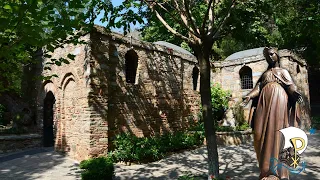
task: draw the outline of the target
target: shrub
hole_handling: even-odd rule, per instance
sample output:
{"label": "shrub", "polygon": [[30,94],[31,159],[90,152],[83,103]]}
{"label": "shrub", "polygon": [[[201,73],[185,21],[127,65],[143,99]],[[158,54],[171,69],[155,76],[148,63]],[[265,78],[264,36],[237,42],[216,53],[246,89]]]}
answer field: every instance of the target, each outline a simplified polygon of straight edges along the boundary
{"label": "shrub", "polygon": [[315,116],[311,118],[311,127],[309,128],[320,129],[320,116]]}
{"label": "shrub", "polygon": [[250,128],[250,125],[246,122],[245,122],[241,124],[236,126],[236,130],[239,131],[244,131]]}
{"label": "shrub", "polygon": [[5,108],[1,103],[0,106],[0,125],[6,125],[4,119],[4,114]]}
{"label": "shrub", "polygon": [[234,128],[230,126],[217,126],[216,129],[217,132],[229,132],[234,131]]}
{"label": "shrub", "polygon": [[104,157],[100,157],[96,158],[92,158],[87,160],[82,161],[80,164],[80,168],[84,170],[81,172],[81,176],[82,180],[112,180],[112,179],[114,175],[114,166],[112,160],[108,158]]}
{"label": "shrub", "polygon": [[228,107],[228,104],[231,93],[228,91],[223,90],[221,86],[218,84],[216,83],[211,86],[211,100],[212,108],[214,116],[213,118],[217,121],[222,119],[223,116],[225,111]]}
{"label": "shrub", "polygon": [[164,157],[168,153],[190,148],[203,144],[204,137],[202,132],[195,132],[191,133],[187,132],[177,132],[175,133],[169,133],[159,136],[149,137],[145,137],[139,138],[135,136],[128,133],[117,135],[114,141],[115,149],[109,156],[115,161],[132,162],[148,162],[158,160]]}

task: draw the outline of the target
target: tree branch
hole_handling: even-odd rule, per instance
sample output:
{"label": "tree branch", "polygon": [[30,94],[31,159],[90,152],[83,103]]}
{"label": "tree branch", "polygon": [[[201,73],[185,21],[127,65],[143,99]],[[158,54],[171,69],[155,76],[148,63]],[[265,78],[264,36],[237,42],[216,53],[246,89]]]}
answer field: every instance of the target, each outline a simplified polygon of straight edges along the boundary
{"label": "tree branch", "polygon": [[176,16],[171,13],[170,12],[170,11],[159,3],[157,2],[155,2],[158,6],[166,12],[178,23],[183,26],[192,34],[197,37],[201,37],[200,36],[197,32],[190,28],[190,26],[189,26],[187,21],[184,21],[183,17],[183,13],[180,10],[178,6],[176,7],[178,8],[175,8],[181,16],[181,18],[183,22],[182,22],[176,18],[174,17]]}
{"label": "tree branch", "polygon": [[213,27],[210,31],[209,29],[209,33],[208,35],[213,37],[214,39],[217,38],[218,35],[220,30],[222,27],[226,22],[226,21],[230,15],[231,11],[234,7],[235,5],[235,1],[237,0],[232,0],[232,2],[226,14],[220,22],[215,30],[214,29]]}
{"label": "tree branch", "polygon": [[150,9],[154,12],[156,16],[159,20],[170,32],[184,40],[190,43],[194,43],[191,39],[186,37],[187,36],[184,36],[172,28],[162,17],[158,12],[159,11],[155,10],[154,6],[150,4],[146,1],[146,3]]}
{"label": "tree branch", "polygon": [[[208,19],[209,13],[211,18],[213,13],[211,7],[213,0],[209,0],[209,3],[208,0],[206,0],[206,1],[208,5],[208,7],[205,15],[203,20],[201,29],[204,33],[205,32],[205,28],[206,22]],[[213,23],[213,18],[212,21]],[[211,24],[210,22],[209,24]]]}
{"label": "tree branch", "polygon": [[194,17],[192,15],[190,11],[189,4],[190,6],[190,4],[189,0],[183,0],[183,2],[185,10],[187,16],[191,26],[195,31],[196,32],[199,34],[200,34],[199,28],[197,26],[195,22],[196,22]]}

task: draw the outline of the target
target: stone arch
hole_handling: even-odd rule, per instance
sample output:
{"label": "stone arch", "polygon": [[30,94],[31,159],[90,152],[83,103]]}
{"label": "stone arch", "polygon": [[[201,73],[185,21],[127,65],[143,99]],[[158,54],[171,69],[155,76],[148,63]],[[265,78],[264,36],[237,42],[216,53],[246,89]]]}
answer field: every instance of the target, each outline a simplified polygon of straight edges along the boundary
{"label": "stone arch", "polygon": [[60,83],[60,87],[63,91],[64,90],[66,86],[70,81],[71,80],[75,82],[77,82],[77,78],[73,75],[75,74],[71,72],[69,72],[65,74]]}
{"label": "stone arch", "polygon": [[55,118],[54,120],[55,102],[56,100],[54,95],[52,91],[48,91],[44,99],[43,104],[43,145],[46,147],[50,147],[54,145],[54,140],[55,140],[54,136],[55,132],[54,127],[55,122],[54,124]]}
{"label": "stone arch", "polygon": [[[41,89],[38,95],[38,106],[42,108],[44,107],[44,99],[45,99],[48,92],[51,92],[56,99],[55,103],[58,99],[57,98],[58,92],[57,92],[58,90],[55,84],[51,80],[47,80],[42,83]],[[37,123],[39,127],[42,127],[43,123],[43,115],[44,115],[42,110],[41,110],[39,111],[38,112]],[[55,110],[55,107],[57,103],[56,102],[54,108]]]}
{"label": "stone arch", "polygon": [[193,86],[193,90],[197,90],[198,85],[199,71],[198,67],[196,66],[195,65],[192,72]]}
{"label": "stone arch", "polygon": [[136,52],[132,49],[125,54],[125,73],[126,81],[127,83],[131,83],[135,84],[136,82],[137,73],[138,63],[138,58],[139,58]]}
{"label": "stone arch", "polygon": [[253,87],[252,73],[252,69],[251,68],[247,66],[243,66],[240,70],[239,72],[241,83],[241,89],[252,89]]}
{"label": "stone arch", "polygon": [[57,93],[57,89],[55,84],[50,80],[45,80],[47,81],[44,81],[42,85],[43,92],[43,96],[44,98],[46,94],[50,91],[52,92],[55,97]]}
{"label": "stone arch", "polygon": [[75,152],[76,151],[74,147],[76,135],[75,137],[76,130],[72,127],[74,127],[75,120],[73,117],[75,110],[77,98],[77,94],[75,92],[74,94],[77,84],[77,82],[74,77],[72,73],[67,73],[64,78],[61,84],[62,92],[61,111],[62,113],[60,127],[60,137],[61,141],[60,142],[62,150],[72,153],[69,155],[74,156]]}

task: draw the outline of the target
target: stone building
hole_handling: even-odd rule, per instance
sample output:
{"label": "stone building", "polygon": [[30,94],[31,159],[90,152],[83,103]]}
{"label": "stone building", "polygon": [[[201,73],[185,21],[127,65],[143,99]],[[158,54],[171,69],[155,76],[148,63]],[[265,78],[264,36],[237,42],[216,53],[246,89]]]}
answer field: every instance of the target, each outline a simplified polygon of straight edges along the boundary
{"label": "stone building", "polygon": [[[242,97],[248,94],[253,88],[265,70],[267,69],[268,65],[263,55],[263,48],[256,48],[235,53],[226,58],[224,61],[218,62],[213,63],[212,82],[216,82],[221,84],[222,88],[226,90],[230,90],[232,92],[231,105],[234,105],[235,103],[240,101]],[[298,90],[302,95],[305,103],[301,107],[301,115],[302,119],[301,128],[305,128],[310,126],[310,100],[309,91],[308,76],[307,65],[305,61],[297,56],[293,53],[287,50],[279,50],[280,62],[280,67],[287,69],[294,81],[297,86]],[[249,109],[252,103],[250,103],[244,108],[245,112],[245,118],[248,119],[249,113]]]}
{"label": "stone building", "polygon": [[[44,146],[50,146],[54,145],[56,150],[66,152],[74,159],[81,160],[100,155],[106,154],[112,147],[112,141],[116,134],[123,132],[130,132],[140,137],[153,135],[185,129],[189,127],[192,122],[197,120],[200,108],[199,87],[199,71],[196,58],[191,54],[171,44],[163,42],[149,43],[114,33],[106,33],[103,28],[97,26],[95,30],[82,38],[87,44],[71,45],[66,45],[62,48],[56,49],[51,59],[43,59],[42,74],[46,76],[55,74],[59,76],[39,83],[37,99],[37,124],[43,131]],[[267,66],[261,49],[240,52],[230,56],[225,61],[213,63],[212,74],[212,82],[219,82],[224,89],[232,90],[232,101],[236,101],[252,89],[260,76],[266,70]],[[307,105],[303,108],[306,125],[309,123],[309,96],[306,63],[288,51],[282,49],[280,53],[282,66],[288,69],[303,95]],[[60,66],[52,66],[50,70],[43,68],[45,64],[53,59],[58,59],[66,56],[70,53],[75,55],[75,60]]]}
{"label": "stone building", "polygon": [[[111,139],[121,132],[130,132],[140,137],[154,135],[161,133],[186,129],[197,117],[199,110],[199,71],[196,65],[196,60],[194,56],[182,52],[171,47],[144,42],[115,33],[105,33],[103,28],[96,27],[96,30],[82,38],[88,43],[75,46],[66,44],[64,48],[56,49],[52,56],[55,60],[64,57],[70,53],[76,55],[75,60],[61,66],[52,66],[50,70],[44,70],[42,75],[58,74],[57,78],[42,82],[38,97],[37,124],[44,128],[44,144],[49,146],[54,144],[56,150],[67,152],[74,159],[81,160],[107,153],[108,149],[112,148]],[[51,60],[44,59],[43,65]],[[54,129],[47,128],[54,124]],[[55,137],[51,136],[53,130]]]}

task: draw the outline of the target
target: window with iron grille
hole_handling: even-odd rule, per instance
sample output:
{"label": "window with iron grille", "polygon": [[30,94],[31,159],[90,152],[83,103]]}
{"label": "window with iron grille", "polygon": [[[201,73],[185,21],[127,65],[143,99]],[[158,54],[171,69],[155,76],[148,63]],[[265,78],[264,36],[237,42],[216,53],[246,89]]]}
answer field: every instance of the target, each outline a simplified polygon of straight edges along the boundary
{"label": "window with iron grille", "polygon": [[253,87],[252,75],[252,71],[250,67],[246,66],[245,66],[241,68],[239,72],[241,81],[241,89],[252,89]]}

